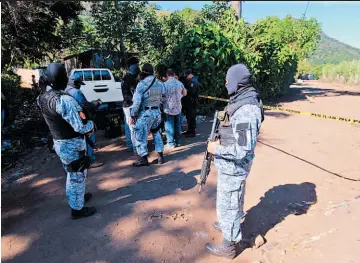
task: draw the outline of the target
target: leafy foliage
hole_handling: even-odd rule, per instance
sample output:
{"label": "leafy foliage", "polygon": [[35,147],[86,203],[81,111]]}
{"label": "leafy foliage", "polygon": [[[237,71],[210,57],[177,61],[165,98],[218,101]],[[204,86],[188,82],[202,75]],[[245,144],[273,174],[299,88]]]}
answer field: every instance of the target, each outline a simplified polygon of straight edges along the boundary
{"label": "leafy foliage", "polygon": [[172,55],[169,58],[166,64],[181,72],[183,69],[192,68],[194,72],[200,79],[200,88],[205,94],[211,91],[213,95],[220,96],[224,96],[224,89],[218,88],[224,86],[226,72],[228,68],[239,60],[240,54],[232,42],[221,32],[221,28],[214,23],[198,25],[188,31],[183,38],[175,48]]}
{"label": "leafy foliage", "polygon": [[32,60],[39,61],[45,56],[51,56],[54,52],[59,51],[73,44],[69,39],[61,34],[71,22],[77,19],[77,16],[82,9],[80,2],[48,1],[2,1],[1,5],[2,7],[2,68],[8,68],[17,63],[23,63],[26,58]]}
{"label": "leafy foliage", "polygon": [[4,94],[6,99],[10,103],[7,103],[8,110],[7,115],[8,113],[7,119],[11,121],[12,120],[14,120],[16,115],[26,99],[33,99],[28,96],[24,96],[24,94],[30,89],[24,89],[20,88],[21,81],[19,76],[15,75],[5,74],[1,74],[1,90],[3,94]]}
{"label": "leafy foliage", "polygon": [[[51,34],[52,39],[40,45],[49,45],[54,58],[65,51],[71,53],[80,52],[90,48],[103,49],[109,51],[118,50],[122,52],[124,61],[126,61],[126,50],[140,52],[141,64],[148,62],[153,64],[161,76],[166,67],[170,66],[181,72],[185,68],[192,68],[199,77],[202,93],[218,96],[226,96],[224,85],[226,71],[233,64],[243,62],[252,69],[254,86],[259,89],[264,99],[271,99],[275,98],[284,92],[292,81],[297,70],[298,60],[308,58],[314,51],[319,40],[320,26],[315,20],[297,20],[289,16],[284,19],[269,17],[258,21],[252,25],[246,24],[242,19],[237,20],[234,11],[231,7],[229,1],[214,1],[212,5],[207,5],[199,12],[187,8],[181,11],[168,14],[161,13],[156,6],[145,1],[97,1],[90,3],[85,3],[86,12],[77,20],[78,11],[73,12],[67,20],[60,8],[54,23],[46,26]],[[8,32],[9,40],[5,44],[6,49],[10,50],[8,43],[17,46],[17,42],[11,42],[12,33]],[[39,57],[40,53],[33,56],[24,55],[24,57]],[[11,15],[9,11],[6,18],[10,21]],[[28,50],[24,53],[32,53]]]}
{"label": "leafy foliage", "polygon": [[[183,38],[175,48],[166,64],[172,67],[178,67],[182,69],[190,67],[199,75],[201,93],[217,96],[227,96],[223,86],[227,69],[232,65],[241,62],[249,66],[253,74],[253,84],[261,93],[265,100],[273,99],[284,93],[291,83],[296,72],[299,58],[308,56],[315,49],[320,29],[318,23],[312,20],[299,21],[288,17],[282,20],[275,17],[264,18],[253,25],[248,25],[242,20],[236,20],[235,12],[224,5],[221,18],[214,17],[216,22],[206,22],[187,31]],[[217,8],[215,4],[210,9]],[[206,8],[202,12],[209,12]],[[305,36],[299,35],[300,31]]]}
{"label": "leafy foliage", "polygon": [[187,27],[191,27],[202,22],[202,19],[198,11],[194,10],[190,8],[186,8],[182,10],[177,12],[177,13],[182,19],[185,23],[186,23]]}
{"label": "leafy foliage", "polygon": [[210,22],[221,23],[221,21],[225,12],[231,9],[231,7],[229,3],[229,1],[212,1],[214,2],[210,5],[205,5],[203,9],[201,10],[200,15],[204,22]]}
{"label": "leafy foliage", "polygon": [[331,64],[326,64],[322,66],[321,74],[321,78],[328,81],[332,81],[351,84],[360,84],[360,61],[346,61],[335,65]]}
{"label": "leafy foliage", "polygon": [[317,80],[319,79],[331,82],[337,82],[351,84],[356,84],[356,85],[360,84],[360,61],[345,61],[338,64],[312,64],[306,60],[302,60],[299,64],[298,70],[298,74],[314,74]]}
{"label": "leafy foliage", "polygon": [[138,21],[143,13],[145,12],[145,8],[147,1],[101,1],[92,3],[92,13],[96,26],[96,32],[100,40],[100,47],[108,51],[118,50],[122,52],[124,60],[126,60],[125,53],[126,55],[126,42],[128,46],[134,43],[139,43],[142,35],[141,27]]}

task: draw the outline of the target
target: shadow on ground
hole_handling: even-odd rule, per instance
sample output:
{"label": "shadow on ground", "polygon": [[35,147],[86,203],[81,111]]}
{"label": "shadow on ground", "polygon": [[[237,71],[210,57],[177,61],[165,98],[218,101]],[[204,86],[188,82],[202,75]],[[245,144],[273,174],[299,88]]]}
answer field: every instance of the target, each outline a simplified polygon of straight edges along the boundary
{"label": "shadow on ground", "polygon": [[304,86],[300,87],[291,87],[286,94],[279,99],[279,102],[288,102],[286,103],[297,101],[307,100],[307,97],[313,98],[322,97],[327,97],[348,96],[360,96],[360,92],[348,91],[342,91],[333,89],[317,88],[312,87],[308,86]]}
{"label": "shadow on ground", "polygon": [[[168,229],[159,223],[148,225],[147,220],[147,215],[150,211],[135,209],[135,205],[142,201],[154,200],[192,189],[197,185],[196,177],[199,173],[199,167],[191,167],[190,172],[184,173],[181,168],[177,165],[176,160],[181,160],[204,152],[205,142],[212,123],[204,123],[196,138],[184,138],[181,147],[166,154],[166,173],[163,166],[132,167],[131,162],[137,160],[124,147],[124,138],[114,140],[106,140],[108,145],[104,151],[100,151],[97,155],[99,159],[105,162],[105,166],[89,171],[87,187],[95,195],[89,204],[98,207],[98,213],[92,217],[75,221],[70,220],[70,213],[65,196],[65,173],[57,157],[38,171],[31,174],[25,174],[29,179],[17,182],[2,192],[2,262],[64,262],[65,258],[70,262],[93,262],[97,260],[104,262],[159,262],[157,258],[151,256],[143,257],[138,243],[144,236],[148,236],[153,232],[158,232],[171,237],[182,235],[186,238],[193,232],[186,227],[177,227]],[[142,227],[120,242],[115,240],[109,233],[109,227],[120,221],[125,220],[128,216],[140,218],[138,223]],[[129,180],[130,183],[113,190],[105,190],[98,185],[107,180]],[[195,258],[191,255],[178,255],[187,262],[193,262],[203,254],[199,252]],[[178,208],[177,203],[169,203],[164,210],[170,212]],[[149,141],[149,151],[153,150],[152,141]],[[201,197],[207,201],[205,196]]]}
{"label": "shadow on ground", "polygon": [[276,186],[267,191],[264,196],[260,198],[260,202],[249,210],[248,209],[244,222],[242,223],[243,237],[251,240],[254,236],[260,235],[265,236],[268,231],[284,220],[287,216],[292,214],[297,215],[301,215],[306,214],[311,205],[315,204],[317,201],[316,188],[315,184],[309,182],[305,182],[300,184],[288,184]]}

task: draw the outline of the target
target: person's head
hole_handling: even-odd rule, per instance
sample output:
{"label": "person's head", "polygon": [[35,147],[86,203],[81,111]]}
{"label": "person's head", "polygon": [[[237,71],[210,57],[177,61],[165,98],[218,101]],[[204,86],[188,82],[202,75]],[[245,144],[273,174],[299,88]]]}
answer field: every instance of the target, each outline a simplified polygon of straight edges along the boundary
{"label": "person's head", "polygon": [[175,77],[175,73],[173,69],[169,68],[166,73],[167,78]]}
{"label": "person's head", "polygon": [[65,67],[62,64],[58,63],[52,63],[47,66],[46,73],[48,82],[52,87],[52,89],[57,90],[63,90],[67,87],[68,79]]}
{"label": "person's head", "polygon": [[243,64],[237,64],[230,67],[227,72],[226,79],[226,87],[228,91],[228,94],[231,95],[235,93],[239,90],[243,88],[249,87],[250,84],[251,86],[251,73],[247,66]]}
{"label": "person's head", "polygon": [[129,67],[128,74],[135,76],[136,77],[137,77],[140,71],[140,70],[137,64],[133,64]]}
{"label": "person's head", "polygon": [[86,85],[85,84],[81,79],[80,77],[76,78],[72,77],[69,80],[68,85],[69,85],[77,89],[80,89],[82,85]]}
{"label": "person's head", "polygon": [[175,70],[174,72],[174,78],[178,80],[179,80],[179,75]]}
{"label": "person's head", "polygon": [[137,56],[133,56],[129,58],[127,62],[127,63],[129,66],[134,65],[139,63],[139,57]]}
{"label": "person's head", "polygon": [[32,78],[35,78],[35,75],[32,75]]}
{"label": "person's head", "polygon": [[145,79],[146,77],[154,75],[154,70],[152,65],[148,63],[145,63],[142,67],[140,74],[140,79]]}
{"label": "person's head", "polygon": [[40,76],[39,81],[39,87],[41,90],[45,90],[47,85],[48,85],[47,80],[45,76]]}
{"label": "person's head", "polygon": [[186,79],[190,79],[194,76],[192,70],[190,69],[186,69],[184,72],[184,76]]}

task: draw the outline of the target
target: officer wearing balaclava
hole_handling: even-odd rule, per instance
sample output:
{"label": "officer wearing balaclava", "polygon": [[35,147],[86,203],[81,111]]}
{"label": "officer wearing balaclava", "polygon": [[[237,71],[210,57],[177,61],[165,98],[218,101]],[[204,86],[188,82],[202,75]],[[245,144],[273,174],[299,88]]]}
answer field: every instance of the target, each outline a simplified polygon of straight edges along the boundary
{"label": "officer wearing balaclava", "polygon": [[87,169],[90,163],[90,158],[86,154],[86,145],[85,136],[89,136],[95,128],[94,123],[87,119],[80,106],[74,98],[64,92],[68,82],[66,71],[64,66],[58,63],[51,63],[47,68],[47,77],[48,81],[51,86],[51,90],[45,92],[38,97],[38,104],[41,110],[43,116],[49,128],[53,138],[55,150],[60,159],[67,174],[66,187],[66,194],[71,210],[71,215],[72,219],[77,219],[93,215],[97,210],[93,207],[84,207],[84,203],[88,201],[92,195],[91,193],[85,193],[85,181],[87,174]]}
{"label": "officer wearing balaclava", "polygon": [[220,140],[208,143],[208,151],[215,156],[214,163],[218,173],[216,208],[218,221],[213,224],[213,228],[223,233],[223,239],[222,243],[218,245],[206,244],[207,250],[211,253],[218,256],[233,258],[240,252],[245,249],[245,245],[241,243],[242,234],[240,226],[241,220],[245,215],[243,210],[245,187],[245,181],[249,173],[255,156],[254,151],[263,118],[263,108],[259,93],[251,86],[251,74],[248,68],[243,64],[237,64],[229,68],[226,78],[226,86],[230,99],[228,104],[224,111],[219,114],[220,125],[219,128],[219,134]]}

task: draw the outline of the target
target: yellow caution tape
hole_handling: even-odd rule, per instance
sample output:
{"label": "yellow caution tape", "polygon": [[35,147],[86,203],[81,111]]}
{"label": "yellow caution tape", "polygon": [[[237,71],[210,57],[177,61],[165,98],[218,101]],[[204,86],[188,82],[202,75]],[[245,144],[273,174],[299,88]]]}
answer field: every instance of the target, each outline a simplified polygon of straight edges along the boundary
{"label": "yellow caution tape", "polygon": [[[314,117],[319,118],[335,120],[345,122],[351,123],[355,123],[360,124],[360,120],[349,119],[349,118],[338,117],[322,114],[312,113],[308,112],[304,112],[296,110],[286,109],[280,107],[276,107],[264,105],[264,109],[268,109],[283,112],[288,112],[293,114],[297,114],[301,115]],[[214,100],[227,102],[230,100],[226,99],[200,95],[199,97]]]}

